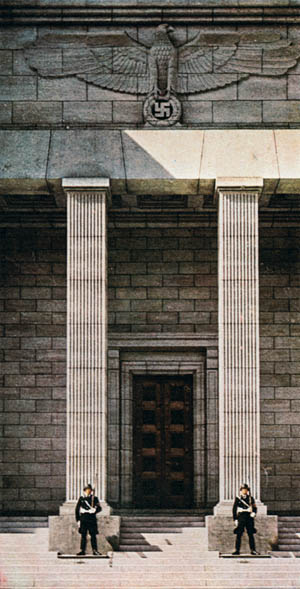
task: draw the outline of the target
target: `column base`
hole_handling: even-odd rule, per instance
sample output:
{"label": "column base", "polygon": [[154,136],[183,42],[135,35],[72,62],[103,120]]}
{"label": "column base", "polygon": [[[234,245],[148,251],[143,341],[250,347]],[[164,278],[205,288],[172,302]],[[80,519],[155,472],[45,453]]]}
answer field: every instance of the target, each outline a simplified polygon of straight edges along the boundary
{"label": "column base", "polygon": [[[60,508],[60,516],[49,516],[49,551],[59,552],[62,554],[75,554],[79,552],[81,536],[78,531],[78,526],[75,517],[75,510],[76,502],[66,502]],[[97,536],[98,551],[104,554],[113,551],[118,550],[120,539],[120,530],[121,518],[118,516],[110,516],[110,508],[105,502],[104,506],[100,501],[103,511],[97,515],[98,528],[99,532]],[[90,537],[88,534],[86,553],[92,555],[92,550],[90,542]],[[106,514],[104,508],[106,505],[109,510]]]}
{"label": "column base", "polygon": [[[235,542],[236,536],[233,532],[235,527],[232,517],[232,512],[230,515],[217,513],[219,514],[211,516],[206,516],[206,525],[208,537],[208,551],[218,551],[222,553],[232,553],[235,549]],[[278,520],[277,516],[269,516],[261,514],[255,518],[255,527],[257,531],[255,537],[256,550],[261,554],[265,554],[270,551],[274,550],[278,540]],[[241,553],[250,553],[248,537],[246,529],[242,537]],[[231,507],[232,510],[232,502]]]}

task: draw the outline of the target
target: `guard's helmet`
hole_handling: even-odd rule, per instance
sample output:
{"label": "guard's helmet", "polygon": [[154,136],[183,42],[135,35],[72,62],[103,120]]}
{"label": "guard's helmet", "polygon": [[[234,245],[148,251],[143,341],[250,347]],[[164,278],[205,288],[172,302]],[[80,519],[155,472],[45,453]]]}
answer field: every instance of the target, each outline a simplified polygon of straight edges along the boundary
{"label": "guard's helmet", "polygon": [[92,484],[87,484],[84,488],[83,490],[86,491],[88,489],[90,489],[92,492],[93,489],[91,485]]}
{"label": "guard's helmet", "polygon": [[240,491],[243,489],[247,489],[245,490],[250,491],[250,489],[248,485],[247,484],[243,484],[242,486],[241,484]]}

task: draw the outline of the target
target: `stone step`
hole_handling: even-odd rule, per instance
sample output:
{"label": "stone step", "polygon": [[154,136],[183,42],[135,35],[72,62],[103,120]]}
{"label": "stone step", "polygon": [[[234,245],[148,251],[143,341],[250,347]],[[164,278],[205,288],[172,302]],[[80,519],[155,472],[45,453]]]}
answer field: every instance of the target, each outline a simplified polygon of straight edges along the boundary
{"label": "stone step", "polygon": [[24,521],[37,522],[48,522],[48,517],[46,516],[0,516],[0,522],[5,521],[17,521],[17,522],[21,521],[26,522]]}
{"label": "stone step", "polygon": [[0,528],[0,533],[7,534],[34,534],[34,528],[19,528],[15,527],[17,528]]}
{"label": "stone step", "polygon": [[120,544],[119,547],[119,551],[124,552],[128,552],[132,551],[137,552],[143,552],[148,551],[146,552],[154,551],[158,551],[162,550],[157,546],[151,545],[144,545],[134,544],[130,546],[126,544]]}
{"label": "stone step", "polygon": [[[153,546],[160,549],[164,548],[163,549],[164,553],[165,552],[172,550],[176,553],[180,544],[180,552],[185,555],[187,554],[191,556],[191,558],[195,556],[199,553],[199,549],[205,550],[206,547],[203,546],[203,542],[196,543],[194,542],[190,543],[182,542],[183,543],[168,542],[167,539],[163,541],[159,541],[156,537],[151,543],[146,541],[140,541],[134,540],[131,542],[126,540],[126,541],[121,540],[120,546],[125,547],[126,545],[129,549],[132,546],[141,546],[139,545],[148,546]],[[173,550],[176,546],[177,550]]]}
{"label": "stone step", "polygon": [[190,537],[192,536],[195,537],[203,537],[203,534],[205,534],[205,528],[183,528],[179,529],[175,528],[163,528],[159,529],[155,528],[152,528],[127,528],[123,531],[122,528],[120,533],[121,537],[127,536],[131,536],[132,534],[141,535],[149,534],[154,535],[158,535],[158,537],[164,534],[169,534],[173,535]]}
{"label": "stone step", "polygon": [[298,526],[296,527],[290,527],[278,528],[278,533],[281,534],[287,534],[285,533],[295,534],[300,533],[300,527]]}
{"label": "stone step", "polygon": [[298,532],[297,530],[293,531],[289,530],[284,530],[286,531],[279,531],[278,534],[279,538],[293,537],[295,538],[300,537],[300,529]]}
{"label": "stone step", "polygon": [[[157,566],[143,566],[143,571],[147,574],[152,574],[154,577],[161,572],[168,569],[170,573],[177,574],[181,572],[192,575],[196,573],[199,577],[205,574],[207,578],[230,578],[238,570],[240,579],[244,574],[247,579],[250,574],[245,572],[248,567],[242,567],[240,563],[239,568],[228,567],[226,571],[218,568],[196,567],[192,565],[188,566],[180,566],[170,563],[164,563],[163,565]],[[20,572],[24,574],[27,573],[38,572],[39,574],[48,572],[50,568],[62,574],[66,574],[73,569],[81,570],[77,559],[72,559],[71,561],[63,560],[63,564],[59,566],[56,561],[47,566],[38,566],[38,571],[33,571],[31,564],[19,566],[5,563],[5,570],[7,574]],[[300,573],[299,563],[297,568],[285,572],[283,569],[275,570],[271,566],[271,570],[255,570],[251,565],[251,578],[255,577],[262,578],[275,577],[279,578],[295,576]],[[101,576],[110,571],[109,560],[95,559],[97,565],[86,559],[84,562],[86,571],[98,573],[101,571]],[[134,554],[129,552],[128,557],[135,556],[138,560],[134,566],[125,567],[116,565],[113,561],[112,573],[133,574],[140,574],[141,567],[139,554]],[[281,559],[288,563],[290,559]],[[153,553],[148,558],[152,559]],[[120,552],[120,555],[125,554]],[[293,559],[299,561],[300,559]],[[103,562],[106,563],[104,567]]]}
{"label": "stone step", "polygon": [[140,520],[129,520],[125,522],[121,521],[121,528],[125,527],[126,528],[132,528],[143,527],[148,528],[148,527],[152,528],[154,527],[159,528],[163,527],[174,528],[182,527],[183,528],[204,528],[206,523],[199,521],[192,521],[188,522],[180,521],[170,521],[166,520],[162,521],[152,520],[148,520],[144,521]]}
{"label": "stone step", "polygon": [[205,527],[205,521],[201,520],[193,520],[189,521],[179,520],[161,520],[151,519],[143,521],[144,520],[137,520],[133,519],[124,521],[121,517],[121,527],[165,527],[173,527],[177,528],[186,527],[184,528],[193,527]]}
{"label": "stone step", "polygon": [[135,538],[125,538],[121,537],[121,544],[124,545],[138,544],[149,545],[149,543],[146,539],[141,537]]}
{"label": "stone step", "polygon": [[175,529],[163,528],[161,530],[157,530],[156,528],[153,530],[150,528],[146,530],[137,531],[139,530],[134,531],[122,530],[121,533],[121,537],[122,539],[129,538],[138,538],[145,534],[157,533],[161,534],[165,533],[170,534],[181,534],[183,530],[179,529]]}
{"label": "stone step", "polygon": [[[166,576],[166,580],[171,581],[171,579],[176,580],[184,575],[186,581],[189,579],[195,581],[197,577],[197,582],[212,581],[220,583],[229,581],[233,582],[232,576],[228,572],[227,575],[216,576],[197,571],[190,571],[185,570],[180,575],[180,571],[169,572]],[[142,579],[137,567],[135,571],[105,571],[101,568],[101,585],[106,580],[110,580],[113,575],[116,579],[118,573],[122,580],[129,579],[136,582],[144,579],[144,583],[148,579],[155,580],[161,573],[164,574],[164,570],[156,571],[153,574],[150,569],[148,572],[145,571]],[[280,584],[286,583],[291,580],[291,576],[282,574],[276,579],[275,575],[270,574],[264,577],[264,582],[273,581],[277,580]],[[95,587],[99,587],[99,567],[92,570],[88,566],[89,570],[86,580],[91,581],[95,577],[96,582]],[[73,567],[67,572],[59,571],[61,580],[67,581],[70,576],[76,574]],[[247,588],[249,576],[244,573],[239,575],[238,582],[244,582]],[[258,584],[261,579],[260,575],[253,573],[250,580]],[[16,577],[16,571],[7,571],[7,577]],[[39,577],[46,577],[48,571],[39,571]],[[31,573],[23,571],[23,578],[28,578]],[[22,572],[20,571],[19,577],[22,578]],[[66,582],[66,587],[70,586]],[[40,589],[39,585],[36,586]]]}
{"label": "stone step", "polygon": [[[145,589],[178,589],[178,585],[175,580],[169,582],[164,579],[161,581],[154,579],[148,580],[146,585],[142,583],[139,578],[132,586],[132,579],[127,580],[109,579],[101,584],[101,589],[126,589],[134,587],[134,589],[140,588]],[[200,583],[194,579],[183,583],[185,585],[180,585],[180,589],[186,588],[191,589],[198,589],[206,587],[210,587],[214,589],[222,589],[225,587],[232,589],[238,589],[244,587],[243,583],[234,582],[230,581],[217,583],[214,581],[204,580]],[[272,580],[263,584],[263,587],[258,579],[256,582],[247,584],[248,589],[289,589],[287,588],[295,589],[300,587],[300,584],[292,584],[291,580],[288,584],[276,581],[276,585]],[[40,587],[43,589],[65,589],[66,585],[64,581],[60,579],[56,581],[49,581],[42,579]],[[95,589],[95,584],[97,580],[90,582],[83,578],[81,582],[85,589]],[[29,589],[33,587],[31,579],[27,584],[18,585],[18,589]],[[76,583],[77,579],[69,580],[68,587],[76,588],[80,587]]]}
{"label": "stone step", "polygon": [[275,550],[277,551],[272,551],[271,554],[276,558],[280,559],[284,558],[288,558],[290,559],[294,557],[292,556],[291,555],[291,551],[287,550],[286,547],[280,550],[280,554],[279,556],[278,551],[279,549]]}
{"label": "stone step", "polygon": [[157,515],[153,514],[143,515],[121,515],[122,519],[127,520],[139,519],[144,521],[153,519],[158,520],[188,520],[192,521],[199,520],[203,521],[205,516],[200,514],[194,514],[196,515],[189,514],[187,515],[180,513],[176,514],[163,514]]}
{"label": "stone step", "polygon": [[278,550],[281,551],[281,550],[286,551],[300,552],[300,545],[298,544],[280,544],[282,543],[278,544]]}
{"label": "stone step", "polygon": [[212,515],[212,510],[208,509],[149,509],[141,509],[125,508],[123,509],[114,509],[113,515],[118,515],[122,517],[153,517],[176,517],[180,516],[195,517],[200,516],[205,517],[205,515]]}
{"label": "stone step", "polygon": [[23,534],[21,533],[31,534],[42,528],[48,528],[48,518],[44,516],[0,516],[0,533],[9,534]]}
{"label": "stone step", "polygon": [[197,531],[203,530],[205,526],[196,526],[187,528],[165,527],[141,527],[137,527],[131,526],[133,527],[121,527],[121,535],[125,534],[134,533],[155,533],[159,534],[164,533],[179,533],[181,534],[185,532],[188,533],[197,533]]}
{"label": "stone step", "polygon": [[[113,580],[110,575],[105,579],[101,579],[101,589],[104,587],[110,587],[114,589],[118,587],[132,588],[141,587],[144,589],[150,589],[154,587],[159,589],[173,587],[178,589],[178,578],[177,580],[171,575],[164,578],[146,577],[144,580],[137,576],[119,579],[115,577]],[[230,579],[197,579],[192,578],[182,579],[184,582],[184,587],[189,587],[192,589],[200,587],[229,587],[233,589],[244,586],[245,580],[240,579],[236,580]],[[42,576],[36,578],[39,588],[46,589],[49,587],[56,589],[59,587],[77,588],[81,586],[78,584],[78,576],[74,574],[67,577],[54,577],[53,579]],[[269,588],[282,587],[285,589],[290,588],[300,587],[300,581],[293,582],[292,579],[274,579],[264,580],[263,585],[258,577],[247,581],[247,588],[265,587]],[[99,587],[99,577],[95,576],[85,579],[81,573],[81,582],[84,587]],[[33,577],[31,576],[26,579],[18,578],[18,585],[10,585],[10,587],[33,587],[32,582]]]}
{"label": "stone step", "polygon": [[300,538],[294,535],[291,535],[287,537],[285,536],[281,536],[280,539],[280,543],[284,544],[285,543],[289,543],[289,540],[292,539],[295,544],[299,543],[300,545]]}
{"label": "stone step", "polygon": [[[208,572],[205,570],[199,571],[190,571],[187,568],[184,572],[186,577],[192,577],[195,572],[199,575],[199,579],[204,578],[221,580],[222,578],[232,580],[232,572],[228,569],[224,574]],[[86,558],[86,570],[89,570],[90,574],[95,574],[99,576],[101,570],[101,580],[113,574],[122,572],[121,570],[110,570],[109,565],[105,566],[105,569],[99,562],[97,566],[90,566],[90,561]],[[64,563],[60,568],[60,570],[56,569],[56,574],[60,574],[66,576],[73,574],[77,571],[79,572],[78,562],[69,566],[65,567],[66,561]],[[33,572],[28,566],[28,570],[22,569],[6,569],[7,574],[16,573],[25,575],[29,575]],[[155,578],[156,574],[163,571],[164,568],[154,571],[150,568],[145,572],[145,576]],[[135,574],[138,577],[140,573],[138,565],[134,571],[123,570],[124,577]],[[256,571],[251,571],[251,579],[261,579],[260,573]],[[280,577],[281,581],[284,579],[291,578],[293,574],[281,572]],[[249,573],[240,571],[239,580],[249,578]],[[274,578],[275,576],[271,571],[263,577],[266,579]],[[178,575],[178,570],[168,571],[170,576]],[[47,571],[38,569],[37,574],[41,576],[48,572]]]}
{"label": "stone step", "polygon": [[[201,586],[215,586],[217,581],[218,586],[228,586],[232,588],[237,586],[242,587],[246,580],[246,587],[262,587],[266,586],[276,587],[279,583],[279,586],[290,587],[300,586],[300,580],[293,580],[289,577],[277,579],[271,576],[262,583],[259,576],[254,576],[250,579],[245,575],[241,578],[232,580],[229,575],[227,578],[208,578],[204,576],[196,580],[193,576],[184,575],[185,586],[189,586],[188,582],[194,581],[192,586],[196,587]],[[75,588],[79,587],[78,578],[80,575],[82,583],[84,579],[83,573],[77,574],[74,572],[63,575],[53,575],[53,578],[38,574],[35,578],[37,583],[36,587],[45,588],[44,582],[47,579],[48,583],[53,583],[52,587],[56,587],[56,583],[62,584],[63,580],[65,583],[65,587],[74,587],[73,583],[76,583]],[[120,579],[120,583],[113,587],[125,586],[133,588],[137,586],[146,587],[154,585],[161,588],[162,577],[161,580],[153,575],[148,575],[142,578],[138,573],[134,576],[125,575]],[[166,586],[174,586],[178,588],[178,575],[170,574],[165,577]],[[30,582],[33,576],[29,574],[22,579],[21,574],[17,580],[18,585],[11,585],[14,587],[18,587],[26,586],[24,582]],[[99,574],[95,573],[94,575],[88,575],[86,581],[90,583],[94,582],[96,587],[99,587]],[[112,577],[111,572],[104,576],[101,572],[101,588],[103,587],[103,583],[112,581]],[[128,581],[133,584],[127,585]],[[85,581],[82,585],[86,586]],[[116,583],[116,577],[114,574],[115,580]],[[33,587],[33,585],[28,586]]]}
{"label": "stone step", "polygon": [[35,528],[48,528],[48,522],[46,521],[42,521],[36,522],[28,521],[24,520],[26,521],[0,521],[0,531],[4,528]]}

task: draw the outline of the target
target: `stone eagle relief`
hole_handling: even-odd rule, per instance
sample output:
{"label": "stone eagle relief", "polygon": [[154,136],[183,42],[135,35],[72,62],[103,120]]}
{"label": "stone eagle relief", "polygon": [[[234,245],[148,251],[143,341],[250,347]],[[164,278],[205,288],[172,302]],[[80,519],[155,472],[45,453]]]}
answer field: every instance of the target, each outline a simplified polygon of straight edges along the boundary
{"label": "stone eagle relief", "polygon": [[43,77],[54,78],[75,76],[79,79],[102,88],[125,93],[145,95],[143,112],[145,122],[155,126],[172,126],[180,120],[182,110],[179,96],[203,92],[220,88],[253,75],[260,76],[281,76],[296,65],[300,55],[300,44],[281,38],[280,34],[272,32],[244,33],[219,33],[199,32],[193,39],[181,45],[171,38],[175,30],[167,24],[161,24],[156,29],[150,46],[134,39],[126,32],[118,34],[47,34],[25,48],[25,57],[31,69]]}

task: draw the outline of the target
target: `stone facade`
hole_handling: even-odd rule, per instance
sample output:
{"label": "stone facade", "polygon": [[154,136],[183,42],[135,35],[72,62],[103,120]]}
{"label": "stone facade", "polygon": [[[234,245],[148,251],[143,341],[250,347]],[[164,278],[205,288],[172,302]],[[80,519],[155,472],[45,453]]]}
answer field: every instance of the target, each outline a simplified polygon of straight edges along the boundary
{"label": "stone facade", "polygon": [[[67,521],[71,550],[74,502],[84,483],[95,482],[113,546],[118,544],[119,519],[110,515],[112,508],[136,506],[137,455],[142,456],[143,472],[156,476],[159,462],[164,460],[157,492],[163,495],[171,480],[163,479],[174,456],[173,497],[189,483],[191,493],[181,495],[186,505],[216,510],[208,520],[209,547],[217,549],[214,530],[229,529],[223,543],[233,539],[226,519],[239,483],[250,482],[270,538],[276,536],[277,517],[266,517],[266,506],[272,514],[300,511],[300,502],[293,499],[300,486],[300,405],[299,204],[300,178],[300,12],[298,0],[251,0],[155,1],[33,0],[12,0],[10,8],[0,7],[0,167],[1,256],[0,311],[1,507],[5,513],[50,514],[50,547],[60,549],[56,540]],[[155,383],[155,409],[138,384],[140,377]],[[171,418],[171,386],[181,390],[175,409]],[[137,448],[138,412],[147,420]],[[149,424],[157,427],[152,441],[144,435]],[[259,230],[259,245],[251,230]]]}
{"label": "stone facade", "polygon": [[[1,289],[1,319],[2,427],[2,509],[11,512],[11,496],[14,500],[13,510],[37,513],[56,513],[65,496],[65,350],[66,304],[65,288],[66,240],[65,228],[23,227],[18,225],[1,230],[3,270]],[[111,212],[109,222],[109,311],[111,315],[109,330],[111,334],[165,333],[216,334],[217,306],[216,290],[217,276],[217,239],[216,216],[212,213],[210,226],[198,220],[195,227],[186,227],[175,217],[172,222],[170,214],[161,227],[149,227],[150,220],[133,224],[132,218],[122,227],[116,228],[116,216]],[[285,512],[300,508],[293,498],[299,486],[299,365],[299,228],[290,213],[283,221],[281,215],[260,213],[260,307],[261,413],[261,470],[262,498],[272,512]]]}

